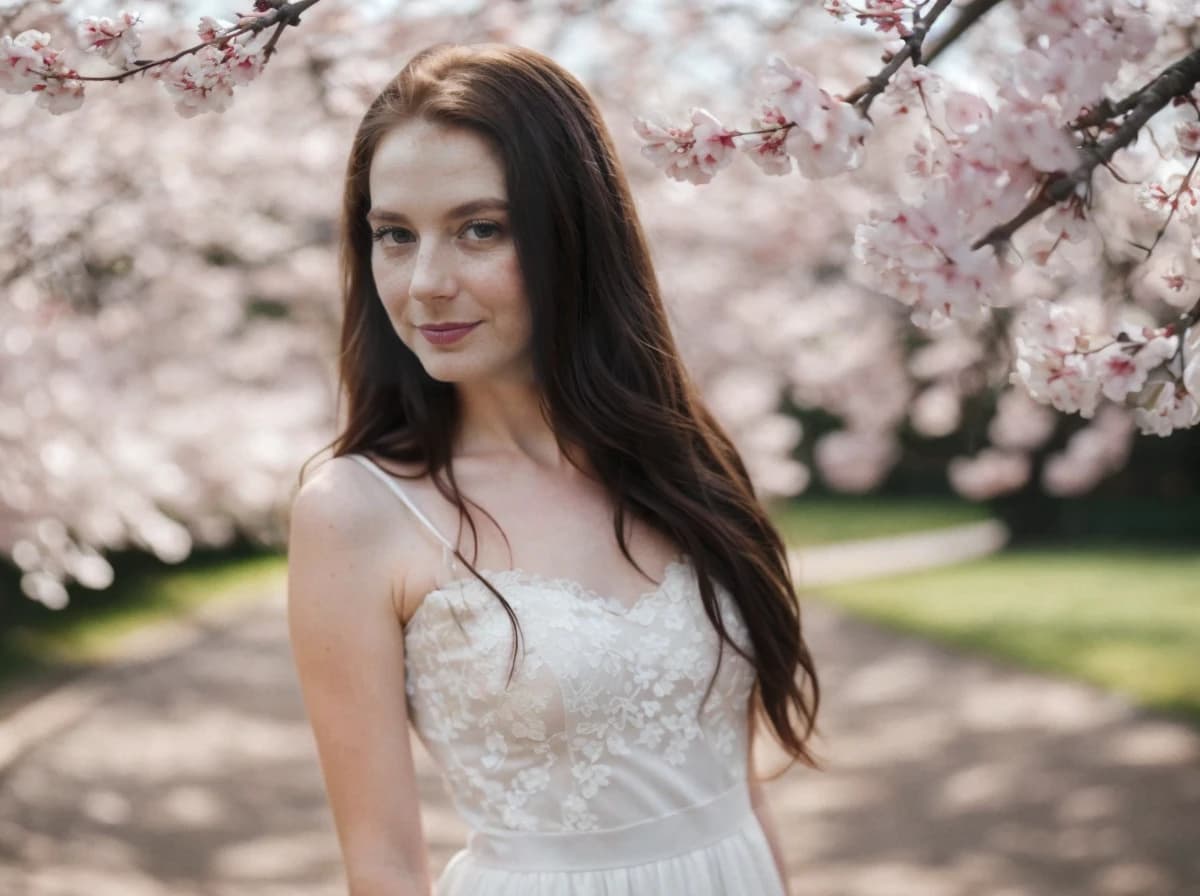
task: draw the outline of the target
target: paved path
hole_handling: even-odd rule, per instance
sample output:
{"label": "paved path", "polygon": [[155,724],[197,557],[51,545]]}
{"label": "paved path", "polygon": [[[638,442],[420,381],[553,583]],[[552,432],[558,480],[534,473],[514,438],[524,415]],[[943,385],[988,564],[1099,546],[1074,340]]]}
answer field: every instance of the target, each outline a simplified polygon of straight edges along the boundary
{"label": "paved path", "polygon": [[[1022,672],[878,629],[810,598],[806,612],[807,634],[823,676],[822,736],[816,746],[830,766],[823,774],[796,767],[768,787],[797,896],[1179,896],[1200,893],[1200,734],[1189,728],[1141,714],[1113,695]],[[42,718],[39,743],[31,748],[11,739],[7,764],[0,760],[0,892],[8,896],[344,896],[334,835],[290,660],[282,595],[276,593],[229,624],[213,626],[190,646],[104,672],[88,708],[60,713],[58,727]],[[447,803],[436,772],[415,740],[432,867],[439,870],[466,833]]]}
{"label": "paved path", "polygon": [[791,565],[794,581],[806,588],[932,568],[988,555],[996,552],[1008,542],[1009,532],[1004,524],[995,519],[945,528],[894,536],[821,545],[791,552]]}

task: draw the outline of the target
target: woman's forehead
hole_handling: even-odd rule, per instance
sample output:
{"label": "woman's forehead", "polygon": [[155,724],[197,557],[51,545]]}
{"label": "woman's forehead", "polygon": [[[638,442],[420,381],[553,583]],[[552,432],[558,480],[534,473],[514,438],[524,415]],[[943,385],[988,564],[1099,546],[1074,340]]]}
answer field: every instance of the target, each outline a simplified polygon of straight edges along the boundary
{"label": "woman's forehead", "polygon": [[413,121],[394,128],[382,138],[373,156],[369,180],[372,206],[406,212],[413,206],[450,208],[484,197],[505,197],[503,168],[487,141],[473,131],[422,121]]}

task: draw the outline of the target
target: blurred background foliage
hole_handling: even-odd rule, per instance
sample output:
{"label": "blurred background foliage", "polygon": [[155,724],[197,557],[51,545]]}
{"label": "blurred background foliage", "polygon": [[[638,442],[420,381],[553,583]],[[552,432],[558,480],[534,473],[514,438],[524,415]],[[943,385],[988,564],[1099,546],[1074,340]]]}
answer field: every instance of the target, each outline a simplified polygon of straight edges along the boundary
{"label": "blurred background foliage", "polygon": [[[914,354],[939,342],[913,332],[900,306],[853,283],[852,230],[875,198],[892,190],[907,138],[880,134],[862,182],[766,178],[742,160],[705,189],[669,183],[639,157],[629,124],[636,113],[674,114],[700,100],[732,118],[747,110],[754,67],[771,51],[795,55],[834,86],[850,86],[878,64],[878,40],[799,3],[729,4],[714,12],[689,4],[612,3],[569,11],[562,3],[483,3],[411,10],[364,25],[364,11],[328,3],[309,12],[263,76],[220,117],[182,121],[148,83],[94,90],[79,117],[51,120],[20,98],[0,104],[3,155],[0,285],[0,674],[14,681],[34,669],[85,669],[125,632],[205,603],[283,586],[286,511],[300,462],[332,436],[337,298],[333,256],[340,168],[354,123],[367,101],[411,51],[437,40],[511,40],[544,49],[579,73],[600,100],[626,163],[689,367],[742,448],[788,540],[798,546],[900,534],[993,518],[1009,527],[1012,548],[1000,557],[916,576],[823,589],[821,597],[886,622],[1072,674],[1091,675],[1114,687],[1139,678],[1158,681],[1133,690],[1167,709],[1197,692],[1200,593],[1200,429],[1131,440],[1128,459],[1075,498],[1052,494],[1035,474],[1016,490],[971,502],[958,495],[946,474],[951,461],[987,448],[1006,361],[1001,355],[949,369],[957,421],[939,438],[914,423],[913,398],[931,382],[912,371]],[[895,456],[874,460],[881,478],[854,495],[839,487],[818,452],[824,437],[878,426],[895,444]],[[1036,471],[1090,422],[1060,414],[1048,439],[1029,452]],[[1004,50],[976,40],[944,57],[950,71]],[[1097,662],[1095,646],[1123,632],[1138,643]],[[63,31],[63,10],[42,8],[28,25]],[[51,572],[22,591],[39,562]],[[194,9],[162,7],[180,23]]]}

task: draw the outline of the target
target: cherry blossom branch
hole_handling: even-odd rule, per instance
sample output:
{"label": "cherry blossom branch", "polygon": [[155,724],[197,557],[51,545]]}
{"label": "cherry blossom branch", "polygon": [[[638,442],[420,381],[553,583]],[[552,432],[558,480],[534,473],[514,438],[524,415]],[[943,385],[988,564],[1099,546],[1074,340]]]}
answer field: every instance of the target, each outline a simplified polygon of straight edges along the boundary
{"label": "cherry blossom branch", "polygon": [[1166,232],[1178,208],[1179,201],[1184,191],[1189,189],[1191,179],[1200,161],[1200,154],[1196,154],[1173,197],[1165,220],[1157,232],[1150,246],[1147,247],[1134,243],[1135,247],[1144,250],[1149,258]]}
{"label": "cherry blossom branch", "polygon": [[1152,81],[1128,96],[1114,103],[1106,98],[1101,100],[1096,107],[1075,120],[1070,126],[1073,130],[1080,130],[1105,124],[1112,119],[1123,115],[1135,107],[1145,91],[1151,87],[1156,82]]}
{"label": "cherry blossom branch", "polygon": [[[298,26],[300,22],[300,14],[320,0],[301,0],[301,2],[289,3],[284,0],[260,0],[260,2],[275,8],[277,14],[286,12],[275,21],[276,29],[263,48],[263,58],[264,64],[272,56],[281,35],[288,26]],[[254,31],[271,26],[271,21],[254,22]],[[270,14],[261,18],[266,20]]]}
{"label": "cherry blossom branch", "polygon": [[255,8],[270,9],[257,16],[243,16],[234,28],[220,33],[210,39],[183,50],[171,56],[156,60],[138,60],[135,66],[115,75],[101,76],[84,76],[74,72],[41,72],[41,76],[48,79],[80,81],[114,81],[119,82],[149,69],[170,64],[188,55],[193,55],[208,46],[223,47],[233,38],[249,33],[256,33],[276,25],[276,30],[263,49],[263,63],[267,62],[274,51],[280,35],[288,25],[300,25],[300,15],[321,0],[298,0],[294,3],[283,0],[259,0]]}
{"label": "cherry blossom branch", "polygon": [[1080,130],[1105,124],[1112,119],[1123,115],[1136,107],[1145,92],[1153,88],[1158,81],[1157,77],[1152,79],[1137,90],[1120,100],[1115,102],[1105,98],[1100,101],[1097,106],[1081,116],[1071,124],[1071,129]]}
{"label": "cherry blossom branch", "polygon": [[958,16],[952,21],[943,34],[930,44],[929,48],[922,53],[924,64],[928,66],[984,15],[1005,0],[975,0],[960,11]]}
{"label": "cherry blossom branch", "polygon": [[1200,80],[1200,48],[1167,68],[1138,92],[1138,99],[1129,115],[1108,140],[1081,148],[1086,160],[1068,174],[1058,175],[1045,184],[1039,193],[1021,212],[1005,223],[994,228],[972,245],[973,250],[988,245],[998,245],[1009,240],[1018,229],[1051,207],[1075,194],[1079,186],[1089,182],[1093,171],[1097,166],[1108,162],[1116,152],[1134,141],[1146,123],[1175,97],[1187,94]]}
{"label": "cherry blossom branch", "polygon": [[891,78],[907,60],[912,59],[915,66],[921,64],[921,49],[929,29],[950,5],[951,0],[938,0],[934,7],[926,17],[921,17],[918,11],[914,10],[913,26],[910,33],[904,38],[903,46],[876,75],[869,77],[866,82],[841,99],[858,107],[863,116],[869,120],[868,110],[874,99],[883,92]]}

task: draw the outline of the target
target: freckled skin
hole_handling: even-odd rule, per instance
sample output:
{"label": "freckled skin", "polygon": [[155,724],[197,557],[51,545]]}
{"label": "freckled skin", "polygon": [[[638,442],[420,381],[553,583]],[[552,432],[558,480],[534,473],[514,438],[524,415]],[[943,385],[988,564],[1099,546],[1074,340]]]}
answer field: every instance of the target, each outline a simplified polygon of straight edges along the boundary
{"label": "freckled skin", "polygon": [[[371,220],[372,231],[380,236],[373,243],[371,262],[377,290],[399,338],[413,350],[430,376],[442,382],[507,381],[530,383],[533,379],[530,349],[531,318],[507,211],[489,207],[451,216],[451,211],[464,203],[485,199],[507,200],[502,167],[486,141],[472,131],[417,120],[396,127],[382,139],[373,158],[369,178],[372,209],[401,213],[406,220]],[[435,347],[416,328],[422,324],[483,321],[457,343]]]}

